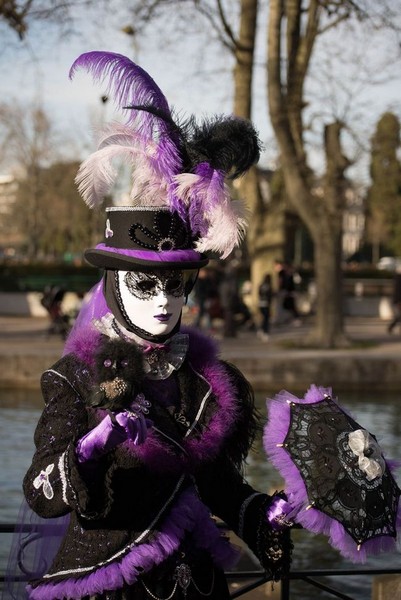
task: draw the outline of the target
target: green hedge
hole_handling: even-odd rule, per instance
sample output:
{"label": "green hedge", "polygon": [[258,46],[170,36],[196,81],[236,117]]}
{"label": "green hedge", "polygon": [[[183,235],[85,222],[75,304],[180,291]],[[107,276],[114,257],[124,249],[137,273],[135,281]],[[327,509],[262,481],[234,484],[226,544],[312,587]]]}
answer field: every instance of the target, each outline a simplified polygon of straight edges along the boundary
{"label": "green hedge", "polygon": [[[100,270],[89,266],[76,266],[66,263],[61,264],[32,264],[28,265],[12,264],[0,264],[0,291],[37,291],[42,292],[47,285],[57,285],[62,287],[67,291],[71,291],[79,293],[85,293],[99,280],[102,274]],[[344,269],[344,279],[364,278],[381,279],[392,279],[394,274],[392,272],[374,269],[366,268],[362,269]],[[302,278],[299,289],[306,289],[308,283],[314,276],[312,269],[300,269],[299,272]]]}
{"label": "green hedge", "polygon": [[57,264],[45,265],[41,264],[21,265],[11,265],[4,264],[0,266],[0,290],[4,292],[26,291],[37,291],[42,292],[46,286],[53,285],[57,285],[68,291],[83,293],[87,292],[101,277],[101,272],[97,269],[87,266],[76,266],[63,264],[55,265]]}

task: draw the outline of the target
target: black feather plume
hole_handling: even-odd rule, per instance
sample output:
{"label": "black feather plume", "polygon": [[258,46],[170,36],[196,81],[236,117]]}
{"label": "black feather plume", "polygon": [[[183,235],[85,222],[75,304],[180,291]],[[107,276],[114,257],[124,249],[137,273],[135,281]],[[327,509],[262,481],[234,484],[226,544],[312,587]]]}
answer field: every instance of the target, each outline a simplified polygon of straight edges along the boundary
{"label": "black feather plume", "polygon": [[260,159],[261,144],[258,135],[251,122],[243,118],[216,116],[212,119],[207,119],[198,125],[193,118],[186,125],[187,130],[184,135],[186,142],[185,148],[193,170],[194,166],[202,162],[207,162],[214,168],[222,171],[234,179],[244,173]]}
{"label": "black feather plume", "polygon": [[258,162],[262,146],[258,135],[251,122],[245,119],[233,116],[223,116],[217,115],[198,124],[194,116],[181,123],[176,116],[172,117],[172,113],[168,113],[153,105],[132,105],[124,108],[148,112],[162,120],[170,129],[170,135],[175,135],[182,154],[184,172],[193,172],[197,164],[204,162],[210,163],[211,167],[222,171],[233,179],[243,174],[254,164]]}

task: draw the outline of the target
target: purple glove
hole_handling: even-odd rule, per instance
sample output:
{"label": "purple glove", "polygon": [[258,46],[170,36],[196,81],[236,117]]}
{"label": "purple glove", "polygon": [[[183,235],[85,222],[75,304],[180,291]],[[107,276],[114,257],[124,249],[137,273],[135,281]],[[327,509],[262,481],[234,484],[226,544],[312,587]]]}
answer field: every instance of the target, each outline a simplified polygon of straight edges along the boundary
{"label": "purple glove", "polygon": [[116,414],[113,420],[109,414],[93,429],[77,442],[76,453],[79,462],[83,463],[90,460],[96,460],[113,449],[113,448],[129,439],[136,445],[142,444],[146,438],[148,424],[142,413],[139,414],[127,411]]}
{"label": "purple glove", "polygon": [[143,413],[139,413],[127,411],[116,414],[116,420],[121,427],[123,427],[126,433],[126,438],[132,441],[136,445],[142,444],[146,440],[148,427],[152,423],[144,417]]}
{"label": "purple glove", "polygon": [[288,502],[278,495],[272,496],[272,501],[268,508],[266,512],[266,518],[273,530],[280,531],[287,528],[292,526],[293,522],[291,519],[291,513],[293,513],[293,508]]}

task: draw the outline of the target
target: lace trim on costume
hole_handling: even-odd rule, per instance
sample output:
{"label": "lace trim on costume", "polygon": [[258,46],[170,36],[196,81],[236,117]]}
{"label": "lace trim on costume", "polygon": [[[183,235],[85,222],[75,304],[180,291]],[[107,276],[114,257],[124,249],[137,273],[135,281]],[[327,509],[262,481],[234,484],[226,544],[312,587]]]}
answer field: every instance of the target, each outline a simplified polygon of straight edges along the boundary
{"label": "lace trim on costume", "polygon": [[106,336],[112,339],[116,339],[120,337],[119,333],[116,329],[114,323],[115,319],[112,313],[108,313],[99,319],[95,319],[92,321],[93,325],[97,331]]}
{"label": "lace trim on costume", "polygon": [[172,337],[170,341],[161,347],[156,346],[155,348],[144,352],[144,368],[145,372],[150,379],[161,380],[168,378],[174,370],[178,370],[182,365],[186,356],[189,344],[189,338],[188,334],[177,333]]}
{"label": "lace trim on costume", "polygon": [[69,505],[67,498],[67,480],[64,466],[65,460],[65,453],[66,455],[65,451],[60,457],[58,462],[58,466],[60,474],[60,477],[62,485],[62,498],[65,504]]}

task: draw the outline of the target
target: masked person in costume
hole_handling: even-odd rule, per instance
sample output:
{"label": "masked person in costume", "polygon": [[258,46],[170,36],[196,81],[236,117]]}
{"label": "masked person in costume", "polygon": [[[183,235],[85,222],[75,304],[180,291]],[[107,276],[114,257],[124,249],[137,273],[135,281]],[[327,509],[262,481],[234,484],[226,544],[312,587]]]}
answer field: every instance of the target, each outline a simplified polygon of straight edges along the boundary
{"label": "masked person in costume", "polygon": [[223,570],[234,565],[238,553],[215,523],[219,517],[249,545],[271,578],[278,581],[288,571],[291,551],[286,516],[289,506],[280,494],[269,496],[253,489],[243,478],[242,467],[259,425],[250,386],[236,368],[219,359],[215,343],[195,329],[181,327],[181,311],[201,267],[207,264],[208,251],[226,258],[242,237],[245,222],[239,208],[231,198],[224,178],[240,175],[259,159],[260,144],[250,122],[232,117],[216,117],[199,125],[192,118],[179,126],[162,92],[146,72],[123,56],[104,52],[90,52],[79,57],[71,69],[86,68],[97,81],[108,81],[108,92],[126,115],[126,124],[112,124],[101,133],[98,150],[82,164],[77,179],[82,196],[91,208],[100,205],[116,177],[111,160],[121,158],[132,167],[132,187],[129,205],[106,208],[105,242],[85,252],[86,259],[105,273],[86,302],[67,341],[64,356],[41,377],[45,407],[35,433],[36,452],[24,480],[24,493],[31,508],[44,519],[70,514],[69,526],[50,569],[28,585],[28,597],[40,600],[71,599],[222,599],[230,597]]}

